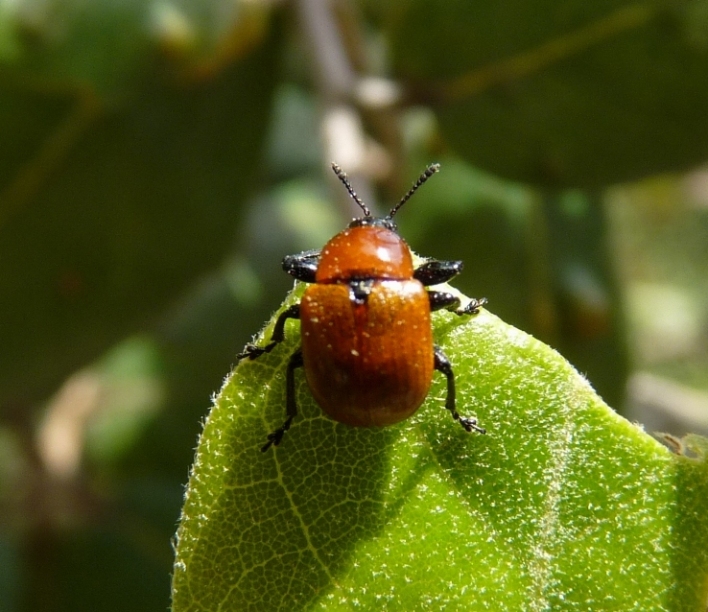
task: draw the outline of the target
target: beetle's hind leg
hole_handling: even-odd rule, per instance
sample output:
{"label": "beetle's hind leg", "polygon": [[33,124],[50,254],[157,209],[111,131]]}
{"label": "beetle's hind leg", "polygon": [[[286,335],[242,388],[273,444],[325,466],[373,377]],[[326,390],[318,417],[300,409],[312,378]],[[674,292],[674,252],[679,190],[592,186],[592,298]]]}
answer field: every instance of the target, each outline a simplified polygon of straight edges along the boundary
{"label": "beetle's hind leg", "polygon": [[434,369],[440,371],[446,376],[447,382],[447,395],[445,407],[467,432],[475,431],[481,434],[485,434],[486,430],[477,424],[477,419],[472,417],[463,417],[456,411],[456,393],[454,375],[451,364],[441,348],[436,345],[434,348]]}
{"label": "beetle's hind leg", "polygon": [[300,303],[291,306],[281,313],[276,322],[269,344],[261,347],[251,343],[246,344],[242,352],[235,357],[240,361],[246,358],[251,360],[255,359],[265,353],[271,352],[276,345],[280,343],[285,339],[284,332],[285,323],[289,319],[300,319]]}
{"label": "beetle's hind leg", "polygon": [[260,450],[265,453],[272,445],[278,446],[282,440],[284,434],[288,431],[297,412],[297,408],[295,396],[295,387],[294,372],[296,368],[303,367],[304,363],[303,358],[302,349],[298,348],[291,356],[287,366],[286,377],[286,411],[287,417],[284,423],[277,429],[268,435],[266,444]]}

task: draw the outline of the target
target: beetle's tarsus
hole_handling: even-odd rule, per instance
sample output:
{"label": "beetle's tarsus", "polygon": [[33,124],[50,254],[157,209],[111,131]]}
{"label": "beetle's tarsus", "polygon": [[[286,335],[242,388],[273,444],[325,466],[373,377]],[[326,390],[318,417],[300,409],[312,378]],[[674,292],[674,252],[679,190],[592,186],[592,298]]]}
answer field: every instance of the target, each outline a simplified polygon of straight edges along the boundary
{"label": "beetle's tarsus", "polygon": [[475,299],[477,298],[471,298],[470,302],[463,308],[456,310],[455,313],[459,315],[471,315],[478,314],[480,308],[487,304],[487,299],[485,298]]}
{"label": "beetle's tarsus", "polygon": [[288,319],[300,319],[300,304],[298,303],[289,307],[280,314],[276,322],[270,341],[267,345],[260,347],[251,343],[246,344],[243,351],[236,356],[239,361],[246,358],[253,360],[266,353],[270,353],[279,343],[283,342],[285,338],[284,334],[285,324]]}
{"label": "beetle's tarsus", "polygon": [[478,433],[482,434],[486,434],[486,430],[479,426],[476,418],[468,417],[461,417],[457,415],[460,425],[468,432],[476,431]]}
{"label": "beetle's tarsus", "polygon": [[245,345],[244,349],[241,353],[237,354],[236,359],[240,361],[247,358],[250,360],[254,360],[264,354],[271,352],[277,343],[272,342],[264,347],[260,347],[254,344],[250,344]]}
{"label": "beetle's tarsus", "polygon": [[285,433],[288,431],[291,425],[293,418],[291,415],[283,424],[283,425],[268,435],[266,444],[261,448],[261,452],[265,452],[272,446],[278,446],[281,442]]}

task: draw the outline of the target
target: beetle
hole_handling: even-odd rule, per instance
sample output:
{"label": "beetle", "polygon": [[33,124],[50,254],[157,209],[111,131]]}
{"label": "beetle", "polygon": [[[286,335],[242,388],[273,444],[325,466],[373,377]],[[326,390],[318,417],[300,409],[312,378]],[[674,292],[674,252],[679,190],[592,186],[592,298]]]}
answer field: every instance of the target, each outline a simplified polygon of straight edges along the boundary
{"label": "beetle", "polygon": [[272,351],[285,337],[285,325],[288,319],[300,320],[302,345],[290,356],[286,373],[286,421],[268,436],[262,452],[280,444],[297,413],[295,394],[295,371],[302,367],[312,395],[325,413],[334,420],[355,427],[387,426],[406,419],[416,411],[427,396],[435,369],[447,378],[446,409],[467,432],[486,433],[474,417],[463,417],[456,410],[455,378],[451,364],[440,347],[433,343],[430,312],[445,308],[459,315],[474,315],[486,303],[486,299],[472,299],[464,308],[456,294],[428,288],[446,282],[462,271],[463,262],[428,259],[415,269],[410,249],[399,233],[393,218],[419,187],[439,170],[439,164],[430,164],[409,190],[384,218],[374,217],[352,187],[346,175],[335,162],[332,169],[363,213],[319,250],[311,250],[284,257],[282,264],[284,271],[308,285],[300,302],[287,308],[278,317],[269,343],[263,347],[248,343],[236,358],[252,360]]}

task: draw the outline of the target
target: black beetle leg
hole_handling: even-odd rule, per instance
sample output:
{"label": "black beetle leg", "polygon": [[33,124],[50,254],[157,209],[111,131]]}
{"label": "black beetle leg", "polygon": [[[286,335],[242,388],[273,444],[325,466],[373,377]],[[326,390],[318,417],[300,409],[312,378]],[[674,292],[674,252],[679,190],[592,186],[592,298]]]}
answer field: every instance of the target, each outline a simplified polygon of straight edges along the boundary
{"label": "black beetle leg", "polygon": [[293,255],[289,255],[284,258],[282,262],[282,266],[283,270],[301,282],[314,283],[316,279],[316,274],[319,263],[320,250],[309,250]]}
{"label": "black beetle leg", "polygon": [[267,436],[267,442],[260,450],[265,453],[272,445],[278,446],[284,435],[289,429],[293,420],[297,413],[297,408],[295,394],[295,390],[294,369],[304,366],[302,351],[299,347],[291,356],[287,366],[286,377],[286,411],[287,417],[284,423],[277,429]]}
{"label": "black beetle leg", "polygon": [[473,315],[478,313],[480,308],[487,304],[487,299],[483,297],[478,299],[474,298],[471,298],[469,303],[463,308],[454,310],[455,314],[462,315],[467,315],[465,314]]}
{"label": "black beetle leg", "polygon": [[428,290],[428,294],[431,311],[434,311],[444,309],[456,309],[460,304],[460,300],[458,296],[449,292],[432,290]]}
{"label": "black beetle leg", "polygon": [[284,340],[284,330],[285,324],[288,319],[300,319],[300,303],[291,306],[280,314],[276,322],[270,342],[265,347],[260,347],[251,343],[246,344],[242,352],[235,356],[239,361],[246,358],[253,360],[265,353],[271,352],[275,346]]}
{"label": "black beetle leg", "polygon": [[[414,278],[418,280],[425,286],[432,286],[446,282],[461,272],[463,268],[463,262],[430,259],[419,266],[414,272]],[[470,302],[463,308],[459,308],[461,300],[456,296],[448,292],[438,291],[429,291],[429,295],[431,310],[447,309],[459,315],[476,314],[481,307],[487,303],[486,298],[476,299],[472,298]]]}
{"label": "black beetle leg", "polygon": [[460,300],[457,295],[447,292],[442,291],[428,290],[431,311],[443,309],[447,309],[459,315],[468,315],[477,314],[480,308],[487,303],[487,299],[483,298],[479,299],[471,298],[470,302],[463,308],[459,308],[460,304]]}
{"label": "black beetle leg", "polygon": [[467,432],[476,431],[484,435],[487,431],[477,424],[477,419],[472,417],[461,417],[456,408],[456,395],[454,375],[451,364],[446,356],[438,346],[434,346],[434,369],[443,373],[447,379],[447,388],[446,409],[449,410],[453,418],[458,421]]}
{"label": "black beetle leg", "polygon": [[463,270],[463,261],[450,261],[429,259],[414,270],[414,278],[418,280],[425,286],[431,286],[447,282]]}

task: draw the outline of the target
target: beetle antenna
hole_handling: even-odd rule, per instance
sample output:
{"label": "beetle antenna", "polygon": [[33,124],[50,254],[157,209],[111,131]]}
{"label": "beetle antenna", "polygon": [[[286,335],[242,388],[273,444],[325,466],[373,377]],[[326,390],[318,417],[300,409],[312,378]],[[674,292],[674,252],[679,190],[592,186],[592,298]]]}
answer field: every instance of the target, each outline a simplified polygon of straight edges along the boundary
{"label": "beetle antenna", "polygon": [[440,164],[435,163],[428,166],[411,188],[401,199],[397,205],[391,210],[387,218],[392,218],[397,212],[411,197],[417,190],[420,187],[432,176],[440,170]]}
{"label": "beetle antenna", "polygon": [[365,217],[370,217],[371,213],[368,208],[355,192],[348,179],[346,174],[337,163],[333,162],[332,161],[331,166],[335,174],[344,185],[352,199],[357,203],[362,210]]}

